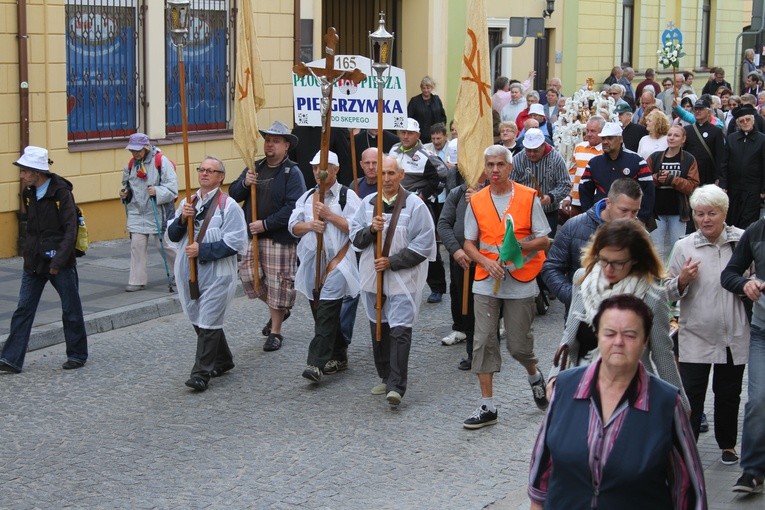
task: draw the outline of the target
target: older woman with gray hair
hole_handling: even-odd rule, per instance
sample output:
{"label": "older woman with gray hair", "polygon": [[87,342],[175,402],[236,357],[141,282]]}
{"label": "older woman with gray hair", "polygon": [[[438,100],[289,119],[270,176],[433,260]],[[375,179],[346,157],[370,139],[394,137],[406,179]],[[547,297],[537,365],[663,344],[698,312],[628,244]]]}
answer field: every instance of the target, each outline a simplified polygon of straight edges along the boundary
{"label": "older woman with gray hair", "polygon": [[748,358],[750,327],[744,303],[740,297],[727,291],[721,286],[720,277],[743,233],[742,229],[724,224],[730,200],[725,192],[715,185],[706,185],[696,189],[689,199],[698,231],[676,242],[670,260],[665,284],[670,300],[679,300],[680,305],[678,346],[679,350],[679,369],[683,385],[691,406],[691,424],[694,434],[698,438],[710,370],[713,365],[714,419],[715,438],[722,452],[721,459],[724,464],[734,464],[739,461],[736,451],[738,416],[743,374]]}

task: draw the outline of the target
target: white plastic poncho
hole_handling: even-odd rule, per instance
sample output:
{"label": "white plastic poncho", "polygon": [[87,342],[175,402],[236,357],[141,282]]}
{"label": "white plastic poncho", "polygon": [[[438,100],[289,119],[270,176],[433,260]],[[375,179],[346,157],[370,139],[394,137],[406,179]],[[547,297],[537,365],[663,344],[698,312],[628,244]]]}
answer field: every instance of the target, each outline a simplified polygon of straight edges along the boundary
{"label": "white plastic poncho", "polygon": [[[127,223],[127,231],[131,233],[148,234],[157,234],[157,219],[161,222],[171,219],[163,217],[163,205],[173,202],[178,194],[178,187],[177,178],[172,162],[166,157],[162,155],[161,172],[155,168],[155,156],[157,149],[152,148],[142,162],[136,163],[131,169],[127,165],[123,170],[122,183],[123,187],[129,185],[133,195],[131,201],[126,205]],[[147,190],[148,186],[154,186],[156,194],[157,218],[154,213],[154,208]],[[141,166],[147,175],[145,180],[137,177],[137,173]]]}
{"label": "white plastic poncho", "polygon": [[[197,264],[197,274],[201,297],[197,300],[192,300],[189,295],[188,281],[189,277],[189,259],[183,254],[188,242],[188,235],[175,244],[179,254],[176,258],[174,269],[179,297],[183,310],[193,324],[202,329],[222,329],[226,308],[235,295],[237,283],[237,256],[233,255],[209,262]],[[242,210],[236,202],[227,195],[221,194],[219,205],[210,221],[202,244],[223,240],[226,245],[243,255],[248,245],[247,227]],[[202,200],[197,199],[195,206],[199,212],[203,204],[209,201],[215,193],[211,191]],[[186,201],[184,198],[176,212],[176,217],[180,216],[182,208]],[[195,239],[203,222],[197,221],[195,227]]]}
{"label": "white plastic poncho", "polygon": [[[356,297],[359,293],[359,274],[354,250],[348,249],[344,258],[327,276],[321,291],[320,299],[327,300],[341,299],[346,296]],[[313,292],[315,285],[315,274],[317,246],[316,232],[310,231],[301,237],[297,249],[297,255],[300,262],[295,278],[295,289],[310,300],[314,299]],[[362,202],[351,188],[347,190],[345,209],[341,209],[339,202],[340,184],[336,182],[325,194],[325,204],[331,211],[344,217],[348,222],[349,228],[353,218]],[[324,267],[329,263],[349,240],[349,236],[332,223],[325,221],[325,229],[323,237]],[[292,233],[296,223],[313,221],[313,201],[317,191],[313,189],[303,194],[298,200],[288,222],[288,230]]]}
{"label": "white plastic poncho", "polygon": [[[411,268],[395,271],[388,270],[384,272],[383,287],[385,298],[381,317],[383,322],[389,323],[390,327],[402,326],[411,327],[417,316],[424,286],[427,278],[427,262],[435,260],[436,254],[435,227],[430,212],[424,202],[414,194],[410,193],[400,213],[389,254],[393,255],[407,248],[425,257],[425,261]],[[360,281],[364,304],[369,320],[374,322],[376,318],[376,309],[377,274],[374,268],[375,246],[374,242],[363,250],[359,264]],[[369,227],[372,222],[377,194],[370,194],[363,202],[353,219],[350,229],[351,240],[361,230]],[[387,236],[391,215],[386,213],[383,239]]]}

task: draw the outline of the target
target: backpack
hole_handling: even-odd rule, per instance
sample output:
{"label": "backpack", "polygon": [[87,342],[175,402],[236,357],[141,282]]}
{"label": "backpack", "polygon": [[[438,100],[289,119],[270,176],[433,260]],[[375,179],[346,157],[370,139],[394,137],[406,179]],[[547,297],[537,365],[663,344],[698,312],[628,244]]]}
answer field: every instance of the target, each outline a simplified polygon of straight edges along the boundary
{"label": "backpack", "polygon": [[88,231],[82,210],[75,204],[76,215],[78,227],[76,240],[74,249],[76,257],[81,257],[85,255],[89,247],[89,242]]}
{"label": "backpack", "polygon": [[[340,206],[343,212],[347,201],[347,193],[349,188],[341,184],[341,187],[338,200],[338,203]],[[306,200],[316,191],[316,188],[312,188],[307,195]]]}
{"label": "backpack", "polygon": [[[166,229],[166,224],[168,219],[173,217],[175,213],[175,199],[173,201],[163,204],[157,206],[162,216],[160,219],[160,229],[163,234]],[[154,165],[157,170],[159,178],[155,186],[160,185],[161,183],[162,167],[162,157],[163,155],[159,149],[157,149],[154,158]],[[135,158],[131,158],[128,164],[128,170],[130,173],[135,165]],[[174,170],[176,169],[175,163],[167,157]]]}

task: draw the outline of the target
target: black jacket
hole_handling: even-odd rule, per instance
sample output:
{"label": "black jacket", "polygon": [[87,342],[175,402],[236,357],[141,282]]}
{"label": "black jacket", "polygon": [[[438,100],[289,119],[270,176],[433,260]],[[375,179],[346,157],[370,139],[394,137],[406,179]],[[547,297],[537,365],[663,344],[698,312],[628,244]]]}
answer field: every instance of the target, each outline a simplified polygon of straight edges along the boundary
{"label": "black jacket", "polygon": [[36,200],[36,188],[32,186],[23,189],[23,199],[27,209],[26,239],[23,251],[24,270],[35,274],[46,275],[52,267],[58,270],[76,265],[74,246],[76,242],[78,226],[76,208],[72,192],[73,186],[69,181],[55,174],[50,174],[50,184],[45,194],[40,200]]}
{"label": "black jacket", "polygon": [[418,121],[420,128],[420,139],[424,145],[431,142],[430,129],[432,125],[441,122],[446,124],[447,118],[444,108],[439,96],[432,94],[429,102],[427,104],[420,93],[409,100],[407,111],[407,116]]}
{"label": "black jacket", "polygon": [[630,151],[637,152],[640,140],[644,136],[648,135],[647,129],[642,125],[629,122],[623,129],[623,134],[622,134],[624,146]]}
{"label": "black jacket", "polygon": [[748,191],[754,193],[765,193],[765,135],[754,129],[747,137],[740,130],[726,136],[727,144],[727,155],[724,159],[721,168],[720,187],[729,191]]}
{"label": "black jacket", "polygon": [[[280,244],[295,244],[299,241],[287,229],[288,221],[297,200],[307,190],[302,175],[298,166],[286,157],[272,181],[266,185],[256,185],[257,195],[257,216],[259,220],[265,220],[265,232],[258,234],[259,238],[270,238]],[[244,181],[248,168],[244,169],[240,175],[229,187],[229,195],[238,202],[243,202],[243,209],[247,224],[252,223],[250,199],[251,195],[249,186],[244,185]],[[264,159],[256,163],[256,174],[267,163]]]}
{"label": "black jacket", "polygon": [[[698,165],[700,185],[712,184],[719,178],[721,162],[725,156],[725,137],[722,129],[712,124],[712,122],[707,122],[703,125],[695,124],[698,130],[701,134],[701,138],[697,135],[693,125],[685,126],[686,140],[684,149],[695,157]],[[712,159],[704,146],[704,141],[714,158]]]}

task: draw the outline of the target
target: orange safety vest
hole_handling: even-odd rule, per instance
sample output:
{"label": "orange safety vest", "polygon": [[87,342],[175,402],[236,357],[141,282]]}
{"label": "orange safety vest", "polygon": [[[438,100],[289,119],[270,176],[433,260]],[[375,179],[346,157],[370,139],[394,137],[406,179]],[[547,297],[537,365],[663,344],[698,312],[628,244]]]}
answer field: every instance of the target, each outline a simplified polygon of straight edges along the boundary
{"label": "orange safety vest", "polygon": [[[499,217],[488,186],[475,194],[471,199],[471,206],[479,228],[478,248],[481,254],[493,260],[498,260],[505,233],[505,219],[507,214],[512,215],[514,226],[514,233],[517,240],[523,240],[532,235],[532,208],[537,192],[533,189],[516,183],[514,185],[514,196],[506,211]],[[544,251],[530,253],[524,252],[524,266],[509,273],[515,279],[522,282],[528,282],[534,279],[539,273],[546,258]],[[475,280],[483,280],[490,276],[480,264],[476,266]]]}

